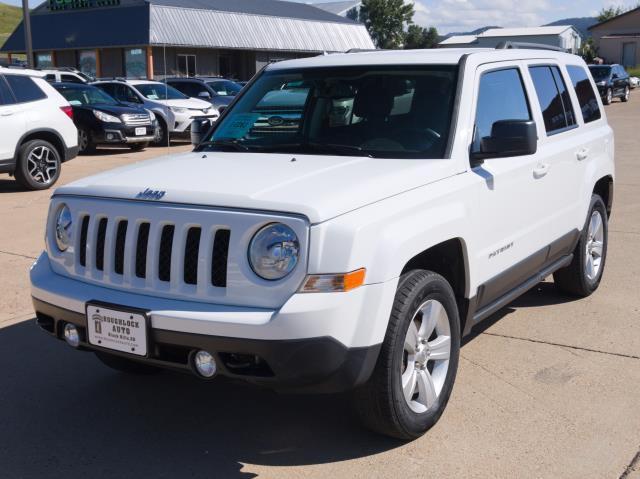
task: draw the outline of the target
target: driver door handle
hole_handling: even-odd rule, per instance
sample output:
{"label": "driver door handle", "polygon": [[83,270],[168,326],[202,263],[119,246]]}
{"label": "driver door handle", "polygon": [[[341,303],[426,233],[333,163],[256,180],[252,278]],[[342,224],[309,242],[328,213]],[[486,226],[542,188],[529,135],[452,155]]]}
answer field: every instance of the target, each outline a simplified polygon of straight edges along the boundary
{"label": "driver door handle", "polygon": [[537,166],[536,167],[533,171],[534,178],[538,179],[543,177],[546,176],[549,171],[550,167],[551,166],[547,163],[542,163]]}
{"label": "driver door handle", "polygon": [[12,116],[14,113],[15,115],[15,110],[3,110],[1,111],[0,112],[0,116]]}
{"label": "driver door handle", "polygon": [[582,161],[587,159],[589,155],[589,149],[587,148],[582,148],[576,153],[578,161]]}

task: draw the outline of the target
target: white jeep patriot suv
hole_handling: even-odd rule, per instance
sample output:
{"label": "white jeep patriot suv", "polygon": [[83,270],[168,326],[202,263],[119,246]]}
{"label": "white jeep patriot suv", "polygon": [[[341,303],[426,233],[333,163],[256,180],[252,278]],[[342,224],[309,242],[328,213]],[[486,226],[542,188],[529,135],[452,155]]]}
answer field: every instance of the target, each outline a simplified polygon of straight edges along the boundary
{"label": "white jeep patriot suv", "polygon": [[561,291],[585,297],[598,288],[605,264],[614,175],[614,140],[594,83],[580,57],[539,49],[388,51],[337,54],[271,64],[253,79],[192,151],[111,171],[59,188],[52,198],[46,236],[46,249],[31,269],[32,293],[39,326],[76,348],[93,352],[110,367],[131,372],[151,372],[164,368],[190,372],[203,378],[225,375],[282,390],[331,392],[353,389],[356,407],[368,427],[405,440],[417,437],[433,426],[445,409],[456,377],[461,339],[476,325],[551,274]]}

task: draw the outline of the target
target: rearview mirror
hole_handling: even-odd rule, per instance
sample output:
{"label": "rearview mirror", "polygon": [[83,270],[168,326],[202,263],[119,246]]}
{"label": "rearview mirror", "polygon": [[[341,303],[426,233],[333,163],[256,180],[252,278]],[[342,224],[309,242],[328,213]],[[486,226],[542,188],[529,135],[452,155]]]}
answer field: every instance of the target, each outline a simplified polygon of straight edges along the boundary
{"label": "rearview mirror", "polygon": [[[476,164],[481,164],[484,159],[519,156],[523,156],[535,154],[537,150],[537,130],[535,121],[529,120],[503,120],[495,122],[492,126],[491,136],[481,138],[479,142],[479,151],[472,152],[471,156]],[[477,145],[478,141],[473,143]]]}
{"label": "rearview mirror", "polygon": [[197,117],[192,121],[190,134],[191,138],[191,145],[195,146],[199,145],[210,129],[212,125],[210,120],[205,117]]}

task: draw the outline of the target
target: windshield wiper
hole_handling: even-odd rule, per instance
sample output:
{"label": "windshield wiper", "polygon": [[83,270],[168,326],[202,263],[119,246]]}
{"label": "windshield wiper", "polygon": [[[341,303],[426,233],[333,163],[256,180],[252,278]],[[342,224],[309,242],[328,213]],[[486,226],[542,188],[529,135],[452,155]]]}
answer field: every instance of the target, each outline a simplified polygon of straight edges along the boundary
{"label": "windshield wiper", "polygon": [[354,156],[354,154],[360,154],[356,156],[365,156],[371,158],[375,157],[371,153],[367,152],[361,147],[353,145],[334,144],[328,143],[309,142],[301,146],[309,147],[315,150],[341,154],[341,155]]}
{"label": "windshield wiper", "polygon": [[237,139],[221,139],[219,140],[207,141],[200,144],[198,148],[213,146],[226,147],[234,149],[237,151],[241,151],[246,152],[250,151],[249,147],[243,144]]}

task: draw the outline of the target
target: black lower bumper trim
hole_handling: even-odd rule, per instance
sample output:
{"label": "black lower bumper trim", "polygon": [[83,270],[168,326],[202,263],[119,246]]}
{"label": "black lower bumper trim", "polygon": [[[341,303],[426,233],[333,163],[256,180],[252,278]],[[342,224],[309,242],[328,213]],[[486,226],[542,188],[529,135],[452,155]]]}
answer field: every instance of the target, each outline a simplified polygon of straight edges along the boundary
{"label": "black lower bumper trim", "polygon": [[[190,360],[196,350],[205,350],[213,354],[218,361],[220,374],[284,391],[316,393],[333,393],[355,388],[368,380],[377,361],[381,345],[359,348],[348,348],[332,338],[326,337],[285,340],[264,340],[211,336],[155,329],[150,330],[150,354],[148,359],[131,356],[113,351],[109,351],[90,345],[85,341],[86,315],[58,307],[33,298],[38,323],[43,329],[61,339],[64,323],[72,323],[79,327],[82,336],[81,349],[90,350],[99,350],[148,364],[177,370],[192,371]],[[258,362],[245,368],[239,367],[243,363],[236,358],[259,358],[265,367],[254,367]]]}

